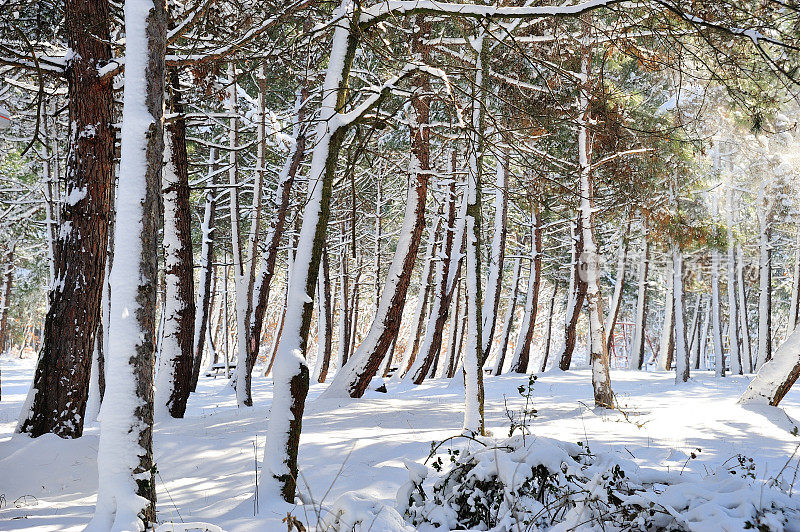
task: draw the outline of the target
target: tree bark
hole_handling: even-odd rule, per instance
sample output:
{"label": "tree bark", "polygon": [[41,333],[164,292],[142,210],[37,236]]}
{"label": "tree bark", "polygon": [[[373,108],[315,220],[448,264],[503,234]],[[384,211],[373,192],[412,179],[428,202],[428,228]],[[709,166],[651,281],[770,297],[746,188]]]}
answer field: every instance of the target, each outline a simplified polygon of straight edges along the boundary
{"label": "tree bark", "polygon": [[[577,325],[586,295],[587,286],[578,275],[579,267],[578,257],[583,251],[583,231],[576,230],[576,226],[572,226],[570,231],[572,238],[572,259],[570,288],[565,316],[565,341],[562,353],[559,358],[559,367],[563,372],[569,369],[577,338]],[[582,223],[579,215],[577,227]]]}
{"label": "tree bark", "polygon": [[517,301],[519,292],[518,288],[521,265],[521,257],[515,259],[511,289],[511,293],[503,323],[503,329],[493,374],[496,376],[502,374],[506,354]]}
{"label": "tree bark", "polygon": [[117,212],[117,225],[132,232],[132,237],[115,239],[115,260],[111,275],[112,336],[108,360],[108,386],[101,425],[98,455],[99,483],[96,513],[86,530],[143,530],[155,521],[156,495],[152,446],[154,338],[158,263],[157,207],[164,150],[163,117],[164,79],[164,61],[166,45],[166,5],[160,1],[126,0],[125,11],[126,39],[126,70],[121,138],[122,144]]}
{"label": "tree bark", "polygon": [[186,126],[178,70],[172,66],[168,71],[170,113],[176,116],[166,127],[165,150],[167,158],[162,176],[163,203],[165,304],[164,323],[160,360],[156,383],[155,400],[155,417],[161,418],[167,415],[176,418],[183,418],[191,388],[195,315],[194,284],[194,265],[191,229],[191,212],[189,198],[189,169],[186,142]]}
{"label": "tree bark", "polygon": [[64,184],[65,200],[61,206],[60,228],[55,245],[55,277],[58,281],[49,292],[49,305],[44,327],[44,341],[38,360],[33,383],[17,429],[34,437],[50,432],[64,438],[76,438],[82,435],[91,361],[96,331],[100,320],[100,309],[107,249],[107,236],[114,167],[113,79],[100,77],[97,70],[111,60],[109,2],[105,0],[66,0],[64,14],[68,46],[72,53],[66,69],[69,117],[71,125]]}
{"label": "tree bark", "polygon": [[649,264],[649,243],[645,226],[641,256],[638,272],[638,285],[634,337],[632,351],[633,359],[633,367],[637,369],[641,370],[645,361],[646,333],[647,303],[648,303],[647,292],[647,280]]}

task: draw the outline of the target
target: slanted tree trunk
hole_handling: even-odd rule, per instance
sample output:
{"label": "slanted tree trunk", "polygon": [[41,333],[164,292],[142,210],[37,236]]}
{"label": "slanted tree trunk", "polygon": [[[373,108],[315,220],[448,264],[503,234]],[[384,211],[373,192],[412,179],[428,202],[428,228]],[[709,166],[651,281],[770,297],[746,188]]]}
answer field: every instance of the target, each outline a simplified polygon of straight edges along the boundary
{"label": "slanted tree trunk", "polygon": [[493,374],[498,375],[502,374],[506,354],[517,301],[519,292],[518,287],[521,268],[521,258],[517,257],[514,264],[513,275],[511,287],[511,294],[503,321],[503,329]]}
{"label": "slanted tree trunk", "polygon": [[260,487],[262,507],[267,508],[270,500],[278,494],[288,502],[293,502],[298,475],[297,458],[305,401],[309,386],[309,372],[305,356],[313,309],[313,296],[330,216],[330,198],[339,153],[348,128],[347,123],[339,123],[337,119],[346,102],[348,77],[357,46],[357,33],[350,30],[358,24],[358,14],[348,0],[343,0],[336,13],[345,20],[337,25],[334,34],[331,54],[323,84],[319,115],[316,124],[316,137],[308,176],[308,193],[292,276],[289,283],[284,329],[274,365],[274,397],[280,399],[273,402],[268,425]]}
{"label": "slanted tree trunk", "polygon": [[463,331],[462,318],[460,312],[461,304],[460,300],[461,296],[460,284],[457,278],[455,286],[456,297],[453,306],[449,328],[449,335],[446,353],[447,355],[448,363],[444,373],[446,377],[450,379],[454,377],[457,365],[458,354],[460,350],[460,339],[463,335]]}
{"label": "slanted tree trunk", "polygon": [[[200,273],[196,306],[193,351],[192,373],[190,381],[190,391],[195,392],[197,385],[202,363],[204,347],[210,318],[209,314],[212,307],[213,294],[212,289],[212,275],[214,251],[214,240],[213,236],[216,211],[216,193],[213,187],[206,190],[205,199],[204,214],[201,229]],[[213,174],[216,161],[216,148],[211,147],[209,156],[208,169],[209,174]]]}
{"label": "slanted tree trunk", "polygon": [[536,322],[538,303],[539,289],[541,280],[542,258],[542,222],[538,204],[534,204],[534,217],[532,224],[531,243],[532,241],[531,270],[528,282],[525,311],[518,341],[515,345],[515,350],[509,372],[527,373],[530,354],[530,349]]}
{"label": "slanted tree trunk", "polygon": [[796,327],[783,344],[778,347],[773,358],[762,365],[746,390],[739,399],[739,404],[768,404],[772,406],[777,406],[797,380],[800,375],[800,327]]}
{"label": "slanted tree trunk", "polygon": [[115,259],[111,274],[111,337],[108,356],[108,388],[105,394],[98,455],[99,485],[95,514],[87,529],[91,531],[124,530],[143,530],[155,521],[155,503],[156,495],[152,446],[154,337],[156,305],[157,261],[157,205],[164,148],[163,122],[164,60],[166,45],[166,5],[157,0],[125,0],[126,53],[119,189],[117,207],[117,225],[129,232],[124,236],[118,232],[115,242]]}
{"label": "slanted tree trunk", "polygon": [[[441,350],[443,332],[453,294],[461,270],[461,250],[463,245],[465,228],[464,224],[465,218],[466,196],[462,202],[458,216],[456,212],[456,187],[455,178],[457,162],[455,150],[451,154],[453,178],[450,182],[448,204],[447,225],[442,252],[437,263],[434,302],[435,306],[430,314],[426,328],[426,334],[421,353],[422,360],[435,359]],[[412,374],[413,382],[420,384],[425,377],[423,372]],[[437,267],[441,263],[441,272]],[[454,249],[457,244],[458,248]]]}
{"label": "slanted tree trunk", "polygon": [[572,247],[571,260],[570,286],[565,314],[565,340],[562,352],[559,357],[559,367],[563,372],[569,369],[577,338],[577,325],[586,295],[587,285],[581,278],[578,273],[579,268],[578,257],[583,251],[583,232],[577,229],[582,223],[579,216],[577,225],[570,225],[570,231]]}
{"label": "slanted tree trunk", "polygon": [[95,335],[100,321],[100,310],[106,260],[108,221],[112,198],[114,155],[113,79],[100,77],[98,70],[111,59],[109,2],[105,0],[66,0],[64,7],[64,23],[71,57],[66,70],[70,127],[70,139],[63,185],[66,200],[61,204],[60,227],[55,245],[55,278],[59,281],[51,287],[44,327],[44,342],[40,352],[33,382],[16,430],[36,437],[49,432],[65,438],[76,438],[82,435]]}
{"label": "slanted tree trunk", "polygon": [[[254,305],[249,342],[253,361],[257,360],[260,349],[260,340],[267,308],[271,286],[281,242],[283,238],[291,201],[291,193],[297,173],[304,157],[306,142],[305,112],[303,105],[309,95],[304,84],[298,94],[295,105],[293,131],[294,143],[278,176],[275,191],[273,197],[277,199],[277,207],[273,213],[265,239],[266,249],[262,258],[259,274],[256,279],[253,298]],[[330,273],[326,273],[327,290],[327,301],[330,302]],[[332,323],[329,319],[326,323],[329,334]],[[277,343],[280,332],[274,337]],[[326,264],[328,260],[326,250],[325,255]]]}
{"label": "slanted tree trunk", "polygon": [[[349,364],[338,373],[325,393],[330,396],[340,396],[346,394],[352,397],[361,397],[380,366],[389,348],[397,336],[422,232],[425,226],[425,206],[430,175],[430,131],[428,126],[430,111],[430,86],[427,72],[419,72],[413,76],[411,81],[415,89],[409,108],[409,131],[411,143],[410,174],[406,208],[396,251],[388,271],[385,284],[381,294],[379,306],[367,335]],[[417,54],[425,60],[427,49],[425,41],[430,31],[430,23],[421,15],[416,18],[415,32],[412,38],[412,53]]]}
{"label": "slanted tree trunk", "polygon": [[632,363],[631,367],[641,370],[645,361],[646,333],[647,302],[647,279],[649,263],[649,243],[645,226],[645,228],[638,271],[638,285],[636,307],[636,312],[632,350]]}
{"label": "slanted tree trunk", "polygon": [[180,418],[184,415],[191,387],[195,315],[193,256],[191,232],[191,213],[189,199],[189,169],[186,145],[186,126],[178,70],[173,67],[168,70],[170,113],[176,116],[166,127],[165,144],[166,157],[162,176],[163,186],[163,215],[164,281],[165,285],[163,331],[155,394],[155,415],[157,419],[167,417]]}

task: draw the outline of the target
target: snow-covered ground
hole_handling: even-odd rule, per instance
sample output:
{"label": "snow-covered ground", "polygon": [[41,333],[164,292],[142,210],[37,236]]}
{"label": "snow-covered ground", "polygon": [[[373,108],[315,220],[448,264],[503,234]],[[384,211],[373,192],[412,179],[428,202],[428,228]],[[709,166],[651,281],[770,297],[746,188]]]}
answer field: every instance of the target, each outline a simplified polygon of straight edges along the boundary
{"label": "snow-covered ground", "polygon": [[[593,410],[589,370],[553,371],[542,374],[533,389],[538,416],[533,423],[533,433],[570,442],[587,441],[593,450],[610,450],[647,467],[704,472],[741,453],[754,459],[758,478],[767,478],[781,470],[800,442],[790,431],[800,420],[800,388],[790,392],[782,404],[785,413],[777,409],[745,410],[735,402],[750,380],[746,377],[715,378],[708,372],[697,372],[688,384],[675,386],[673,374],[613,370],[611,377],[623,413]],[[346,491],[357,491],[393,505],[398,487],[409,479],[402,459],[424,461],[433,442],[458,433],[463,423],[463,390],[445,380],[435,380],[418,387],[381,394],[370,392],[361,400],[331,402],[316,400],[326,385],[312,385],[304,422],[300,456],[302,494],[328,505]],[[256,465],[260,466],[272,387],[271,379],[253,377],[254,409],[237,409],[234,394],[223,379],[202,378],[197,392],[190,398],[186,419],[157,423],[154,444],[157,462],[158,513],[160,521],[202,521],[218,525],[225,530],[287,530],[281,520],[292,507],[284,505],[260,509],[259,519],[253,518]],[[92,422],[79,440],[62,440],[52,435],[35,439],[11,435],[32,374],[33,361],[2,360],[2,395],[0,417],[0,530],[81,530],[91,517],[96,497],[98,425]],[[515,389],[528,380],[523,376],[486,377],[486,425],[495,435],[507,436],[508,428],[503,399],[507,395],[509,408],[520,409],[522,402]],[[302,522],[307,520],[302,506],[292,511]],[[688,456],[698,448],[703,449],[694,460]]]}

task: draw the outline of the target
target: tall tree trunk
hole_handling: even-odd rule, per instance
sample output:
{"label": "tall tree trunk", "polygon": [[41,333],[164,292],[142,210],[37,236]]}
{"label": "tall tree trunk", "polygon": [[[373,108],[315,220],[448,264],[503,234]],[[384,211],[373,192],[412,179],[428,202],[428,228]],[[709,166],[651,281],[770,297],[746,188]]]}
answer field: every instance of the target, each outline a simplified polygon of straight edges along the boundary
{"label": "tall tree trunk", "polygon": [[747,301],[747,295],[745,287],[743,269],[744,271],[744,256],[741,244],[737,244],[736,261],[736,270],[738,290],[739,304],[740,332],[742,340],[742,354],[743,366],[747,368],[748,373],[752,373],[754,369],[751,346]]}
{"label": "tall tree trunk", "polygon": [[347,362],[350,351],[350,335],[349,318],[350,314],[349,281],[347,251],[347,245],[345,237],[345,231],[343,225],[340,243],[339,293],[340,312],[339,313],[339,332],[337,362],[338,360],[338,369],[341,370]]}
{"label": "tall tree trunk", "polygon": [[798,307],[800,304],[800,226],[796,231],[795,244],[794,261],[789,313],[787,328],[787,336],[795,329],[798,322]]}
{"label": "tall tree trunk", "polygon": [[329,271],[329,263],[327,249],[323,249],[322,265],[317,283],[318,311],[317,317],[318,321],[318,346],[317,359],[314,376],[319,383],[325,382],[329,368],[332,348],[332,330],[331,285]]}
{"label": "tall tree trunk", "polygon": [[771,305],[772,301],[771,240],[771,225],[773,198],[767,198],[766,184],[762,184],[759,189],[757,203],[759,226],[759,294],[758,319],[758,344],[755,367],[757,370],[763,364],[771,359],[772,341]]}
{"label": "tall tree trunk", "polygon": [[506,354],[517,301],[519,292],[518,287],[521,268],[521,258],[517,257],[514,264],[513,275],[511,287],[511,294],[503,321],[503,328],[494,370],[492,374],[499,375],[502,373]]}
{"label": "tall tree trunk", "polygon": [[673,244],[672,254],[673,258],[673,296],[675,340],[676,379],[676,383],[688,381],[690,372],[690,359],[689,350],[687,346],[685,320],[685,308],[683,278],[683,255],[680,249],[677,245]]}
{"label": "tall tree trunk", "polygon": [[120,173],[116,224],[130,232],[124,239],[120,233],[115,240],[115,259],[111,274],[112,335],[108,356],[108,388],[105,394],[98,455],[99,484],[96,511],[87,531],[140,530],[155,521],[155,502],[156,496],[152,447],[154,339],[157,271],[157,205],[164,148],[163,122],[164,62],[166,43],[166,6],[158,0],[125,0],[126,54]]}
{"label": "tall tree trunk", "polygon": [[558,291],[558,281],[556,281],[553,287],[553,291],[550,302],[549,307],[548,319],[545,337],[544,346],[545,351],[542,360],[540,372],[546,371],[550,350],[553,315],[555,306],[555,302]]}
{"label": "tall tree trunk", "polygon": [[610,305],[605,327],[607,335],[607,351],[610,351],[613,344],[614,332],[622,300],[622,294],[625,284],[625,268],[627,255],[628,239],[628,234],[630,227],[630,217],[620,237],[620,242],[618,252],[614,290]]}
{"label": "tall tree trunk", "polygon": [[[212,275],[214,252],[214,240],[213,236],[216,211],[216,193],[213,187],[206,190],[204,213],[201,231],[200,273],[196,306],[193,351],[192,373],[190,381],[190,391],[195,392],[201,369],[206,333],[209,323],[209,315],[213,297],[212,290]],[[213,174],[216,161],[216,148],[210,148],[208,167],[209,174]]]}
{"label": "tall tree trunk", "polygon": [[8,326],[8,318],[10,307],[10,301],[13,282],[15,248],[16,246],[16,239],[10,243],[3,259],[3,269],[0,273],[0,355],[11,349],[11,343],[9,339]]}
{"label": "tall tree trunk", "polygon": [[466,346],[463,352],[463,371],[465,387],[465,404],[463,429],[468,432],[484,435],[484,405],[482,331],[481,245],[482,241],[481,227],[482,193],[481,188],[484,147],[485,106],[488,92],[490,47],[486,30],[481,28],[479,36],[472,42],[472,46],[477,55],[473,87],[471,129],[469,135],[469,160],[467,176],[465,233],[466,237],[465,247],[466,253],[465,263],[467,324]]}
{"label": "tall tree trunk", "polygon": [[186,126],[178,70],[173,67],[168,70],[170,113],[176,116],[166,127],[165,144],[166,158],[162,175],[163,189],[163,233],[165,294],[164,317],[164,326],[155,393],[155,415],[157,419],[167,417],[180,418],[184,415],[191,387],[195,313],[194,288],[194,265],[191,232],[191,212],[189,200],[189,169],[186,145]]}
{"label": "tall tree trunk", "polygon": [[[430,87],[427,73],[421,72],[414,75],[411,81],[415,89],[409,108],[409,131],[411,143],[410,174],[406,208],[396,251],[388,271],[385,284],[381,294],[379,306],[366,337],[348,365],[338,373],[325,393],[333,396],[346,394],[352,397],[361,397],[375,374],[399,331],[408,287],[410,282],[422,232],[425,226],[425,206],[430,175],[430,130],[428,126],[430,111]],[[430,31],[430,23],[421,15],[416,18],[416,30],[412,38],[412,52],[425,59],[427,52],[425,41]]]}
{"label": "tall tree trunk", "polygon": [[727,265],[726,263],[729,318],[729,352],[731,371],[734,374],[743,375],[741,355],[739,350],[738,317],[738,300],[736,295],[735,248],[733,226],[734,192],[733,187],[729,186],[727,192],[727,199],[726,220],[728,244],[727,249]]}
{"label": "tall tree trunk", "polygon": [[[717,377],[725,376],[725,365],[722,338],[721,311],[721,302],[719,282],[719,253],[716,249],[712,249],[711,255],[711,283],[712,287],[711,318],[715,360],[715,373]],[[718,200],[715,193],[712,200],[712,214],[715,219],[718,214]]]}
{"label": "tall tree trunk", "polygon": [[633,344],[632,349],[632,368],[641,370],[645,361],[646,333],[647,303],[647,280],[649,264],[649,243],[647,235],[647,229],[645,225],[641,254],[638,271],[638,284]]}
{"label": "tall tree trunk", "polygon": [[61,205],[60,228],[55,245],[55,278],[59,282],[51,287],[44,329],[44,341],[38,360],[33,383],[21,415],[17,430],[35,437],[49,432],[65,438],[81,437],[89,383],[90,366],[99,319],[107,249],[108,216],[111,205],[114,159],[113,79],[100,77],[97,70],[111,60],[109,2],[105,0],[65,0],[64,20],[70,57],[66,70],[70,127],[70,139],[64,181],[65,201]]}
{"label": "tall tree trunk", "polygon": [[673,258],[670,254],[667,261],[666,274],[666,290],[664,302],[664,318],[657,362],[659,369],[666,371],[671,370],[674,354],[674,319],[675,315],[674,300],[674,265]]}
{"label": "tall tree trunk", "polygon": [[534,218],[532,222],[531,243],[532,241],[531,268],[526,299],[525,313],[523,319],[519,338],[515,346],[515,350],[509,372],[526,373],[528,369],[531,344],[535,328],[538,306],[538,300],[541,277],[542,261],[542,223],[538,204],[534,204]]}
{"label": "tall tree trunk", "polygon": [[507,186],[510,160],[509,147],[504,145],[502,157],[497,157],[494,210],[494,232],[491,244],[489,270],[487,285],[487,293],[484,301],[482,313],[483,323],[482,348],[484,361],[488,358],[496,326],[496,318],[502,286],[502,277],[505,255],[507,209]]}
{"label": "tall tree trunk", "polygon": [[[581,228],[583,239],[583,249],[580,271],[585,273],[586,293],[586,300],[589,313],[589,332],[590,362],[595,403],[596,407],[613,408],[614,399],[610,381],[609,360],[605,336],[601,294],[598,280],[600,264],[600,257],[595,239],[594,196],[594,183],[591,168],[592,144],[588,137],[589,107],[587,91],[582,87],[580,96],[581,108],[578,120],[579,133],[578,146],[579,156]],[[582,71],[588,81],[589,53],[585,51],[582,62]]]}
{"label": "tall tree trunk", "polygon": [[313,296],[330,216],[330,200],[339,152],[348,128],[346,124],[338,122],[339,113],[346,103],[348,75],[357,46],[357,33],[350,30],[358,24],[358,13],[348,0],[343,0],[335,15],[349,22],[340,22],[336,27],[323,88],[319,114],[316,125],[316,136],[308,178],[308,194],[292,277],[289,284],[284,331],[274,366],[274,397],[280,399],[273,402],[268,427],[261,481],[264,508],[277,493],[287,502],[293,502],[298,475],[297,458],[305,401],[309,386],[309,373],[305,356],[313,309]]}

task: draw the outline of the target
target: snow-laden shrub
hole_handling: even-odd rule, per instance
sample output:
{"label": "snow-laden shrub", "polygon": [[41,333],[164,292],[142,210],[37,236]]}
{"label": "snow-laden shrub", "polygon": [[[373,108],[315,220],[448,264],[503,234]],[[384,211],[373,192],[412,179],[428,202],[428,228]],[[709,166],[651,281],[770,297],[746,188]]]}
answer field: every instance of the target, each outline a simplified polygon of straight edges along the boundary
{"label": "snow-laden shrub", "polygon": [[464,451],[449,450],[450,463],[438,457],[431,467],[407,463],[411,479],[397,492],[398,507],[407,522],[422,530],[453,530],[529,531],[542,530],[565,531],[582,530],[627,531],[734,531],[750,529],[765,531],[800,530],[800,500],[791,497],[779,481],[761,482],[754,478],[745,460],[705,477],[676,472],[670,473],[644,468],[610,453],[592,453],[587,446],[538,437],[517,435],[506,439],[470,438]]}

